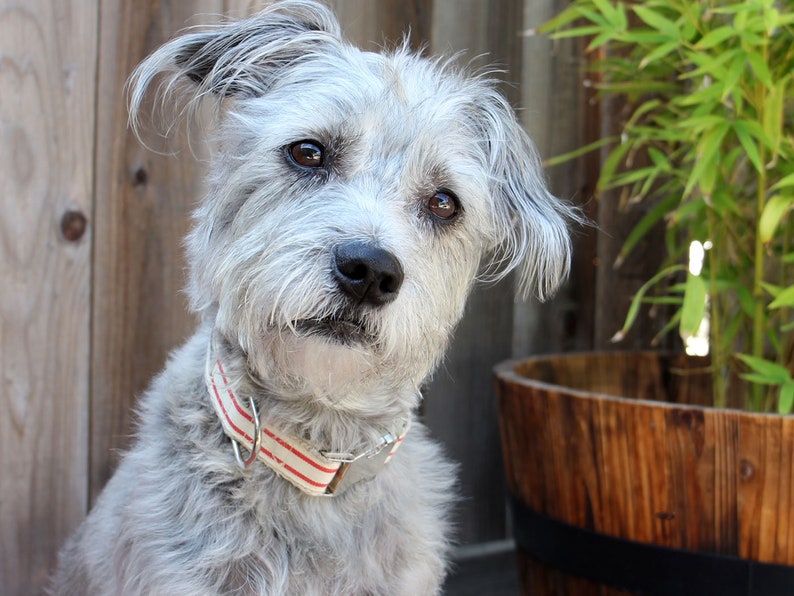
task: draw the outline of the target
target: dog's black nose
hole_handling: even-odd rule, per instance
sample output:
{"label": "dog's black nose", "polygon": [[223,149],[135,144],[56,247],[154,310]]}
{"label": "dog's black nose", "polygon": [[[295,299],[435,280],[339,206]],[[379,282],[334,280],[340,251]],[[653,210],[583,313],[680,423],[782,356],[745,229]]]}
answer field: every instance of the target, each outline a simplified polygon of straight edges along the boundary
{"label": "dog's black nose", "polygon": [[393,254],[381,248],[365,242],[348,242],[336,246],[334,250],[334,274],[339,288],[349,296],[361,302],[365,302],[375,306],[381,306],[395,299],[404,279],[402,266]]}

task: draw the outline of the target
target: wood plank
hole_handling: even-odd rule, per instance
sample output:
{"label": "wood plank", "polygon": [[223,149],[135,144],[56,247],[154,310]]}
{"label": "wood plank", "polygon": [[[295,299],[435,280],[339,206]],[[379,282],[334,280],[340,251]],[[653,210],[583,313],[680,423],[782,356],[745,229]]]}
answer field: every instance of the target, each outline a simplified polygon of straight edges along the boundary
{"label": "wood plank", "polygon": [[713,497],[714,517],[714,543],[717,550],[725,554],[739,554],[739,525],[738,518],[740,514],[739,501],[739,482],[740,464],[736,457],[739,452],[739,421],[734,412],[715,409],[710,417],[713,435],[713,444],[721,447],[714,449],[714,485],[715,489]]}
{"label": "wood plank", "polygon": [[[458,537],[463,544],[502,539],[507,533],[507,518],[496,406],[490,369],[493,364],[509,356],[511,347],[513,285],[507,281],[494,286],[477,288],[470,299],[465,316],[458,328],[444,364],[425,392],[425,419],[435,437],[443,442],[451,456],[462,464],[460,471],[460,486],[463,499],[459,506]],[[516,0],[495,4],[480,0],[435,0],[433,4],[430,49],[433,54],[450,54],[465,50],[462,63],[480,55],[476,65],[496,63],[510,71],[503,76],[508,82],[515,83],[519,74],[518,36],[521,1]]]}
{"label": "wood plank", "polygon": [[496,362],[509,356],[510,309],[504,307],[504,297],[513,294],[510,285],[505,283],[495,287],[477,290],[470,299],[467,315],[458,327],[445,362],[425,391],[424,416],[433,437],[444,444],[446,452],[461,465],[459,472],[460,492],[462,500],[457,507],[458,539],[463,544],[502,539],[506,535],[507,523],[502,461],[499,446],[499,431],[489,362]]}
{"label": "wood plank", "polygon": [[340,21],[344,33],[348,39],[363,49],[377,51],[384,46],[391,47],[402,41],[404,35],[409,33],[412,47],[417,48],[424,42],[429,41],[432,12],[432,2],[425,0],[382,0],[375,2],[368,0],[331,0],[328,4],[333,9]]}
{"label": "wood plank", "polygon": [[[23,3],[0,0],[0,204],[4,213],[0,220],[0,363],[5,387],[0,395],[0,587],[2,595],[38,594],[45,584],[59,546],[84,515],[87,504],[87,481],[90,276],[92,209],[92,168],[94,122],[97,2],[31,0]],[[66,213],[73,214],[64,221],[66,236],[60,227]]]}
{"label": "wood plank", "polygon": [[[519,101],[521,120],[544,160],[566,153],[597,139],[600,134],[600,107],[593,99],[594,90],[582,83],[587,75],[582,42],[578,40],[552,40],[547,36],[530,34],[540,25],[560,12],[569,4],[568,0],[525,1],[521,41]],[[535,354],[591,349],[593,345],[595,274],[597,230],[585,227],[573,230],[574,251],[570,279],[550,301],[543,303],[532,300],[515,303],[512,355],[517,358]],[[588,217],[595,219],[595,203],[593,196],[600,165],[597,153],[547,169],[549,189],[557,196],[580,206]]]}
{"label": "wood plank", "polygon": [[790,564],[794,559],[794,544],[792,540],[791,511],[794,506],[794,496],[792,492],[792,443],[791,439],[794,434],[794,420],[787,417],[749,416],[741,420],[740,432],[739,487],[739,502],[741,513],[739,533],[740,539],[740,556],[755,558],[759,561]]}
{"label": "wood plank", "polygon": [[123,86],[135,66],[149,53],[184,27],[216,18],[223,10],[222,0],[166,1],[142,4],[131,0],[114,0],[103,3],[101,14],[100,57],[98,79],[101,92],[97,125],[97,189],[93,329],[91,430],[91,495],[94,499],[112,472],[119,450],[127,447],[130,431],[132,406],[153,375],[163,367],[167,352],[189,335],[195,324],[181,292],[184,282],[184,266],[181,243],[189,223],[188,213],[202,191],[204,169],[200,131],[190,131],[193,154],[187,145],[187,131],[183,128],[166,147],[177,156],[156,155],[141,145],[127,129],[127,112]]}

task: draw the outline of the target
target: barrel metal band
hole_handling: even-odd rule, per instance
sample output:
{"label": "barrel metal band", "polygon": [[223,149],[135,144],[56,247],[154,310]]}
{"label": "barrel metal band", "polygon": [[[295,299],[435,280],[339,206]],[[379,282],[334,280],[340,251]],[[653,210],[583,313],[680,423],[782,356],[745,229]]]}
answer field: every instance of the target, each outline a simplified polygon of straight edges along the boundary
{"label": "barrel metal band", "polygon": [[733,556],[711,553],[676,549],[614,537],[558,521],[535,511],[513,497],[512,501],[515,539],[519,549],[537,560],[566,573],[619,589],[659,596],[791,596],[794,592],[794,566],[758,562]]}

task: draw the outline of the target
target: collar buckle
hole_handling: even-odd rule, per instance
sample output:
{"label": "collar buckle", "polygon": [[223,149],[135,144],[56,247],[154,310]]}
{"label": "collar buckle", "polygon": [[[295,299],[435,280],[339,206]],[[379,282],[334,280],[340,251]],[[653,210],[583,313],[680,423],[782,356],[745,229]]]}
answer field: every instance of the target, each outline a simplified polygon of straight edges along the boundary
{"label": "collar buckle", "polygon": [[244,470],[248,468],[257,458],[260,451],[262,434],[260,417],[254,400],[249,396],[248,401],[254,426],[253,433],[253,444],[250,450],[250,454],[248,458],[244,460],[241,455],[240,444],[235,438],[230,437],[230,441],[232,445],[235,459],[239,467]]}
{"label": "collar buckle", "polygon": [[[354,454],[349,452],[332,452],[325,450],[320,450],[320,453],[326,458],[331,461],[339,462],[345,464],[351,464],[363,458],[372,458],[379,454],[387,447],[396,443],[400,435],[400,432],[395,436],[390,432],[386,432],[374,447],[358,454]],[[406,425],[402,420],[401,422],[404,430]]]}
{"label": "collar buckle", "polygon": [[389,461],[401,442],[404,435],[408,428],[408,421],[400,421],[401,431],[397,433],[389,432],[383,435],[376,446],[358,454],[325,452],[321,452],[328,460],[340,462],[340,467],[333,479],[329,484],[326,490],[326,496],[334,496],[341,493],[349,487],[356,483],[376,476]]}

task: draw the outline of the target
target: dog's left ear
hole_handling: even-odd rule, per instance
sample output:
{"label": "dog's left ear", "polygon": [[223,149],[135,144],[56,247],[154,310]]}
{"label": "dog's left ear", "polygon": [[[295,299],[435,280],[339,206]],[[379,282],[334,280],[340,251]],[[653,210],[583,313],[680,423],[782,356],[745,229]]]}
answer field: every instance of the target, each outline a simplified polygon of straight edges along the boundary
{"label": "dog's left ear", "polygon": [[[320,3],[307,0],[280,0],[248,19],[215,26],[201,31],[180,36],[162,46],[138,66],[130,78],[130,114],[134,120],[140,107],[144,93],[155,77],[163,73],[167,75],[160,89],[165,95],[178,88],[193,99],[209,94],[219,97],[254,97],[263,95],[285,70],[292,65],[339,50],[342,43],[340,26],[332,12]],[[186,89],[180,82],[193,82],[192,89]]]}
{"label": "dog's left ear", "polygon": [[569,225],[584,222],[576,208],[553,196],[547,188],[540,159],[532,141],[518,122],[511,107],[502,96],[494,92],[477,106],[481,119],[481,134],[486,150],[493,199],[493,216],[495,233],[492,263],[485,273],[499,278],[514,270],[518,273],[518,293],[525,298],[533,292],[541,301],[551,296],[566,278],[570,270],[571,244]]}

